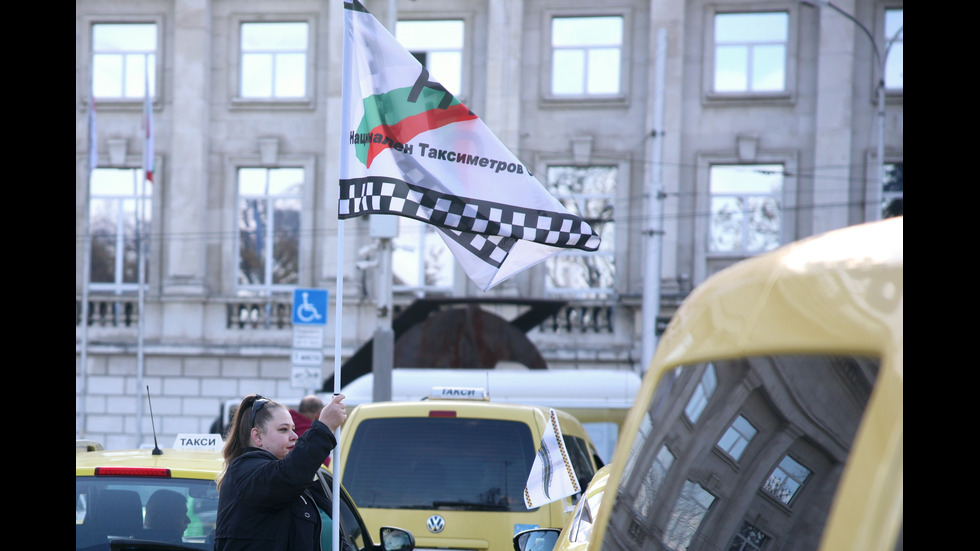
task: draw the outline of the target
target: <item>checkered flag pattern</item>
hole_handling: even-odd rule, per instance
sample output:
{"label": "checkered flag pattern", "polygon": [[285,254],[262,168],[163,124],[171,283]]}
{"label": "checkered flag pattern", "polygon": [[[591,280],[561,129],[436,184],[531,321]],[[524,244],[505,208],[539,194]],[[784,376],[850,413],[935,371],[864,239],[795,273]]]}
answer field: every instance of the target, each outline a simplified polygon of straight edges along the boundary
{"label": "checkered flag pattern", "polygon": [[440,227],[450,236],[486,261],[498,267],[516,240],[526,240],[561,248],[573,248],[589,251],[597,250],[600,238],[587,223],[576,215],[530,209],[494,202],[461,197],[387,177],[371,176],[363,178],[341,180],[338,217],[344,219],[374,213],[406,216]]}

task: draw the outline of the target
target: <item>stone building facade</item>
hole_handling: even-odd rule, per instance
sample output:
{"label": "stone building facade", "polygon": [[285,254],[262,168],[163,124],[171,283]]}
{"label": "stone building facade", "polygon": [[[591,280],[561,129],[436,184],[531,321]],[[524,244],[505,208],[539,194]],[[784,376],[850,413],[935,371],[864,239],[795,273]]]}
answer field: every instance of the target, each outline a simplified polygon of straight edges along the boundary
{"label": "stone building facade", "polygon": [[[484,308],[510,321],[526,311],[525,298],[562,301],[557,312],[526,332],[551,369],[601,368],[642,372],[661,328],[682,298],[709,275],[747,256],[809,235],[901,212],[903,140],[901,0],[846,0],[823,6],[788,0],[599,0],[589,3],[555,0],[361,0],[384,25],[410,23],[395,33],[496,135],[563,203],[581,205],[601,223],[604,248],[594,257],[567,256],[537,265],[485,293],[476,288],[421,228],[404,228],[389,242],[383,220],[348,219],[339,244],[337,211],[344,20],[342,0],[80,0],[76,7],[76,436],[101,440],[109,449],[151,442],[153,432],[167,446],[178,433],[206,433],[222,401],[254,392],[286,399],[307,393],[291,383],[292,289],[327,288],[331,310],[323,345],[325,373],[355,352],[420,297],[496,299]],[[395,267],[390,300],[377,279],[389,246]],[[148,141],[144,112],[146,89],[152,92],[152,162],[143,158]],[[335,314],[338,267],[343,270],[342,323]],[[425,35],[426,23],[451,23]],[[148,166],[154,170],[151,184],[140,177]]]}

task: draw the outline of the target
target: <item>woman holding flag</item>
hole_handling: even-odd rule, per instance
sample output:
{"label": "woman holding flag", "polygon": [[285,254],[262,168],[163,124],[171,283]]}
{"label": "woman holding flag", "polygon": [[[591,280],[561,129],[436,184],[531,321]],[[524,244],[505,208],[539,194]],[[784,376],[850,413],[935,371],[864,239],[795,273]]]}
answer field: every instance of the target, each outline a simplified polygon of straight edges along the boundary
{"label": "woman holding flag", "polygon": [[223,451],[225,461],[224,468],[217,481],[219,491],[215,551],[316,551],[321,549],[322,511],[325,518],[332,506],[314,476],[336,445],[335,432],[347,418],[343,394],[337,394],[320,412],[319,416],[301,437],[296,435],[292,418],[284,405],[258,395],[247,395],[239,406]]}

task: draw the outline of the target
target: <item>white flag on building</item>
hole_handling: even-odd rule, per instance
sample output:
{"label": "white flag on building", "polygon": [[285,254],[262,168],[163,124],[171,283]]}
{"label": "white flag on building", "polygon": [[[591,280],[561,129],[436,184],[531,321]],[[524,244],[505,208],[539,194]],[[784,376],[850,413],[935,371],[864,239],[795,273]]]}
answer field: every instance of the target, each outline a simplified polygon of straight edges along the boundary
{"label": "white flag on building", "polygon": [[435,226],[464,271],[481,290],[485,290],[565,249],[598,250],[600,237],[586,221],[565,209],[469,108],[431,78],[427,70],[356,0],[345,1],[345,73],[342,92],[344,119],[338,217],[344,219],[373,213],[405,216]]}
{"label": "white flag on building", "polygon": [[549,423],[531,468],[524,492],[525,505],[529,510],[580,492],[581,488],[563,440],[557,415],[554,409],[549,409]]}

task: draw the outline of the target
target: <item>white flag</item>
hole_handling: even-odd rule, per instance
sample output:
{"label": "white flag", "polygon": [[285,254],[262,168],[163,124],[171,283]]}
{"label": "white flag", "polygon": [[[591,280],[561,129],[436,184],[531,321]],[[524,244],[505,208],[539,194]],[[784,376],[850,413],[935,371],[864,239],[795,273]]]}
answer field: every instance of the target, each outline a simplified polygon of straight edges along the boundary
{"label": "white flag", "polygon": [[581,489],[561,434],[559,422],[554,409],[549,409],[549,423],[531,468],[524,492],[525,505],[529,510],[580,492]]}
{"label": "white flag", "polygon": [[342,103],[345,109],[338,217],[342,219],[373,213],[400,215],[434,225],[468,276],[483,291],[564,249],[598,250],[600,237],[586,221],[566,210],[470,109],[429,76],[428,71],[356,0],[345,1],[345,72]]}

